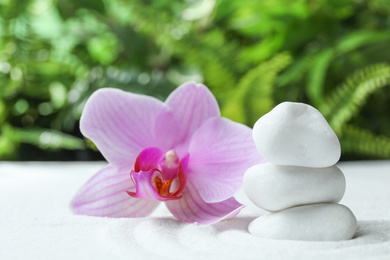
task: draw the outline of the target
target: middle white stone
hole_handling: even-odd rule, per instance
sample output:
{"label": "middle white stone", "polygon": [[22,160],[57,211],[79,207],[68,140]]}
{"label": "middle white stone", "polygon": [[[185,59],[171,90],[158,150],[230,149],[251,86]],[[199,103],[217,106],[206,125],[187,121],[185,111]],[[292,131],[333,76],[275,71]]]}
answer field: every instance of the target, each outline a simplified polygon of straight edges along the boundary
{"label": "middle white stone", "polygon": [[345,192],[346,181],[344,175],[340,169],[334,166],[323,168],[311,168],[292,166],[282,166],[269,163],[252,166],[247,170],[244,176],[244,184],[243,186],[248,197],[253,203],[259,207],[268,211],[279,211],[288,208],[300,205],[320,203],[338,203],[342,198]]}

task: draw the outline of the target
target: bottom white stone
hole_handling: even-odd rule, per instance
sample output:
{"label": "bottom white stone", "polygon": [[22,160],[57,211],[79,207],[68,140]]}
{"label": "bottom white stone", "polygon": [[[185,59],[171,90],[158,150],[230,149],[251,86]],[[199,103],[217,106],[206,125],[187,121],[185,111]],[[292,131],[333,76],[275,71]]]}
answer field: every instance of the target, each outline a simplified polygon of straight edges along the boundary
{"label": "bottom white stone", "polygon": [[355,235],[357,228],[357,221],[350,209],[343,205],[330,203],[324,204],[315,204],[295,207],[261,216],[250,223],[248,229],[251,234],[260,237],[272,239],[287,240],[324,241],[335,241],[351,239]]}

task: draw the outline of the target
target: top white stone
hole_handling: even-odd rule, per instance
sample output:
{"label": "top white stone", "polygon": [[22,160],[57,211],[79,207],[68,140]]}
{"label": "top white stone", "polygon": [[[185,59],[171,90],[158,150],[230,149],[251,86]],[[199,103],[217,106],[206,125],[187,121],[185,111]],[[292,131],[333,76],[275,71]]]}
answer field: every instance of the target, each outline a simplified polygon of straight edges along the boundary
{"label": "top white stone", "polygon": [[313,107],[303,103],[283,102],[258,120],[255,124],[252,132],[254,141],[259,152],[267,161],[279,165],[309,167],[319,168],[332,166],[339,160],[341,152],[340,144],[336,135],[321,113]]}

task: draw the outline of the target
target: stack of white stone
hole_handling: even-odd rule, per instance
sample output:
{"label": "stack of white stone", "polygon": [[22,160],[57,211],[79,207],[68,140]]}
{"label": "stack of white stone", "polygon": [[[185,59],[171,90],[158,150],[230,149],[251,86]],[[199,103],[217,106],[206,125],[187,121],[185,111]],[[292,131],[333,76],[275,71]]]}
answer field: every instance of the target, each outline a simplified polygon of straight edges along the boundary
{"label": "stack of white stone", "polygon": [[311,106],[300,103],[285,102],[280,104],[257,121],[253,129],[253,137],[258,150],[268,163],[256,165],[248,169],[244,177],[244,189],[249,199],[257,206],[271,212],[258,218],[251,222],[248,228],[251,234],[266,238],[296,240],[331,241],[351,239],[354,235],[357,228],[356,218],[348,208],[337,203],[341,200],[344,194],[346,184],[344,174],[335,164],[339,160],[341,152],[340,144],[336,135],[320,112]]}

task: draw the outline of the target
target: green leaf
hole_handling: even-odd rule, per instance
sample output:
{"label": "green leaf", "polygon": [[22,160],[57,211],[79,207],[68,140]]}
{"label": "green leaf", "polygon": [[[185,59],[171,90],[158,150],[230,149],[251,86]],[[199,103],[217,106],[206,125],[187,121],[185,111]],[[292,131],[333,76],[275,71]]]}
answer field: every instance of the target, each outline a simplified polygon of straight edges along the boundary
{"label": "green leaf", "polygon": [[336,50],[340,53],[344,53],[357,49],[366,45],[371,45],[376,43],[390,40],[390,32],[389,30],[379,31],[363,31],[359,30],[361,31],[356,31],[347,35],[339,40],[339,41],[336,45]]}
{"label": "green leaf", "polygon": [[248,63],[253,62],[260,62],[271,57],[273,55],[279,51],[285,40],[285,34],[284,32],[282,33],[276,33],[273,37],[269,37],[254,45],[250,46],[246,48],[241,51],[241,56],[240,58],[248,62]]}
{"label": "green leaf", "polygon": [[294,62],[290,65],[280,74],[276,80],[275,84],[282,87],[287,86],[292,83],[298,83],[302,81],[305,74],[308,70],[310,67],[313,55],[307,54],[308,55],[303,55],[294,59]]}
{"label": "green leaf", "polygon": [[16,154],[17,149],[19,144],[18,143],[14,141],[14,130],[12,126],[8,124],[4,124],[0,129],[0,160],[7,159],[12,159]]}
{"label": "green leaf", "polygon": [[5,120],[6,118],[6,106],[4,102],[0,99],[0,127]]}
{"label": "green leaf", "polygon": [[341,144],[343,153],[358,154],[371,157],[372,158],[390,158],[390,138],[386,137],[387,136],[376,135],[365,129],[363,129],[350,125],[346,125],[343,129],[343,133],[339,140]]}
{"label": "green leaf", "polygon": [[90,54],[93,58],[103,64],[109,64],[113,62],[117,56],[118,50],[118,44],[117,39],[114,34],[108,33],[106,33],[93,38],[87,41],[87,47]]}
{"label": "green leaf", "polygon": [[270,60],[262,63],[245,74],[239,83],[236,89],[232,92],[229,100],[227,101],[222,109],[222,114],[236,121],[245,123],[248,125],[252,125],[260,117],[271,110],[274,105],[273,92],[274,82],[277,74],[291,62],[291,56],[287,53],[282,53],[275,56]]}
{"label": "green leaf", "polygon": [[322,51],[312,58],[312,60],[309,72],[309,79],[308,83],[306,87],[306,92],[308,96],[315,106],[317,106],[323,101],[324,89],[324,83],[327,71],[331,61],[334,56],[334,52],[332,49],[328,49]]}
{"label": "green leaf", "polygon": [[66,103],[67,99],[67,90],[65,86],[61,83],[56,81],[57,82],[52,82],[49,87],[50,96],[51,98],[51,102],[56,109],[62,108]]}
{"label": "green leaf", "polygon": [[334,91],[319,108],[319,109],[325,116],[336,133],[340,133],[343,127],[353,116],[357,114],[360,109],[365,103],[369,95],[390,84],[390,66],[385,63],[370,66],[356,72],[350,77],[348,77],[344,84],[343,84]]}
{"label": "green leaf", "polygon": [[84,139],[86,144],[88,148],[92,149],[94,151],[99,151],[99,150],[96,146],[90,139],[86,138]]}
{"label": "green leaf", "polygon": [[58,0],[57,5],[61,15],[64,19],[68,19],[72,17],[76,12],[78,9],[83,8],[96,11],[97,12],[101,14],[105,14],[105,6],[102,0]]}
{"label": "green leaf", "polygon": [[43,149],[51,149],[55,150],[62,149],[74,150],[79,149],[85,149],[85,142],[81,139],[61,132],[49,129],[30,129],[14,128],[14,139],[20,143],[26,143],[34,145],[39,147]]}

